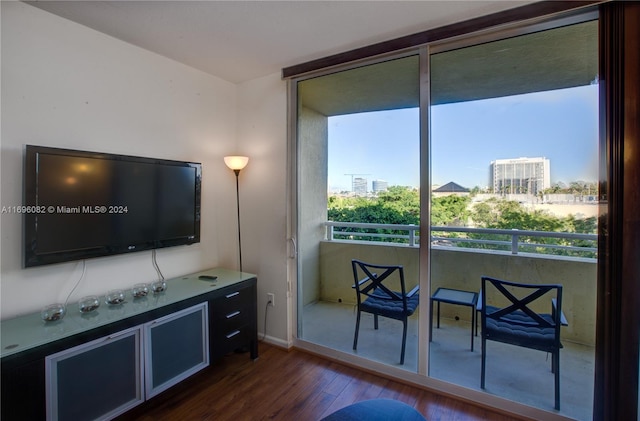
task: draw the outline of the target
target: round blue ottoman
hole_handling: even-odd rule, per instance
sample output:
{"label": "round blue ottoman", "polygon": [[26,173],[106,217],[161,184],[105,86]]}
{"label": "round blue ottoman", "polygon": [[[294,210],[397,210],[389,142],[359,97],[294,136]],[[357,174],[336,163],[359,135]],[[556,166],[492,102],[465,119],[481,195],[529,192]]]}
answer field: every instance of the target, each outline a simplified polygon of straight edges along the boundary
{"label": "round blue ottoman", "polygon": [[425,418],[416,410],[412,407],[408,405],[398,401],[387,399],[375,399],[355,403],[339,410],[322,419],[322,421],[418,421],[425,421]]}

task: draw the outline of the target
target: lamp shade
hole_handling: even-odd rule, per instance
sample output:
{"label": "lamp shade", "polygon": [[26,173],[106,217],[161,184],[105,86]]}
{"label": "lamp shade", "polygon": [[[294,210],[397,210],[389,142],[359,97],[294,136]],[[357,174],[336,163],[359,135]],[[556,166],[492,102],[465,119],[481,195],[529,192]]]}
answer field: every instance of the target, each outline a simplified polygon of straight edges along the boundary
{"label": "lamp shade", "polygon": [[224,159],[225,164],[231,169],[234,170],[241,170],[247,165],[249,158],[245,156],[225,156]]}

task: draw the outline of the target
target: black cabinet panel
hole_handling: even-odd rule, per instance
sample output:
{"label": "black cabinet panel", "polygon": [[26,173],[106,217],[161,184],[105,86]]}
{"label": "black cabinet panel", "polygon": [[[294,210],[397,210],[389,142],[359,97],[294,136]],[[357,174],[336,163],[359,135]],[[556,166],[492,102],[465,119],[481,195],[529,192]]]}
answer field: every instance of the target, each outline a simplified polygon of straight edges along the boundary
{"label": "black cabinet panel", "polygon": [[44,420],[46,415],[45,400],[45,369],[44,358],[23,363],[16,362],[6,363],[3,361],[1,369],[2,379],[1,389],[2,393],[2,398],[0,404],[2,420]]}
{"label": "black cabinet panel", "polygon": [[230,352],[241,349],[250,351],[250,357],[253,359],[257,358],[257,312],[256,305],[257,295],[255,282],[238,285],[234,288],[226,290],[210,302],[212,319],[210,323],[212,331],[211,336],[211,357],[220,357]]}

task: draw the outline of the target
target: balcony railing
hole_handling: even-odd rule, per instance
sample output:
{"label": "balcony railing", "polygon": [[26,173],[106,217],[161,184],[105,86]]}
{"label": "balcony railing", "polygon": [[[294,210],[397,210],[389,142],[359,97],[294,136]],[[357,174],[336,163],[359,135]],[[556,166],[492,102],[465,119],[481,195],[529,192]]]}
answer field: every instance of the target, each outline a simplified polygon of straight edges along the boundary
{"label": "balcony railing", "polygon": [[[504,251],[510,251],[513,255],[521,252],[591,258],[595,260],[597,251],[597,234],[535,231],[514,229],[496,229],[440,226],[432,226],[431,231],[431,244],[437,246],[445,246]],[[419,226],[415,225],[385,224],[357,223],[327,221],[325,225],[327,229],[325,238],[329,241],[339,240],[350,241],[367,241],[404,244],[410,247],[416,247],[420,245]]]}

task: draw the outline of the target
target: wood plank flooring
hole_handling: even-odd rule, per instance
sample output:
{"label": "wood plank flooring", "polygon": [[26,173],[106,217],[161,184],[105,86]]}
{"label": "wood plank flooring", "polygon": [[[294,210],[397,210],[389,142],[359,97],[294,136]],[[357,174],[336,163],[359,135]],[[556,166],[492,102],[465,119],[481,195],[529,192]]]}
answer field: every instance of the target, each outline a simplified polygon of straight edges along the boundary
{"label": "wood plank flooring", "polygon": [[230,354],[184,382],[144,403],[118,418],[119,421],[132,420],[146,421],[169,420],[306,420],[315,421],[341,408],[358,401],[377,398],[396,399],[414,407],[430,421],[465,421],[476,420],[509,421],[513,418],[462,402],[374,375],[296,350],[288,352],[261,342],[259,349],[260,357],[255,362],[250,360],[247,354]]}

